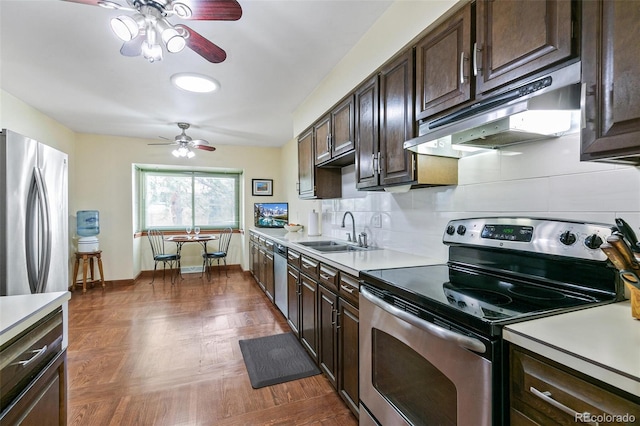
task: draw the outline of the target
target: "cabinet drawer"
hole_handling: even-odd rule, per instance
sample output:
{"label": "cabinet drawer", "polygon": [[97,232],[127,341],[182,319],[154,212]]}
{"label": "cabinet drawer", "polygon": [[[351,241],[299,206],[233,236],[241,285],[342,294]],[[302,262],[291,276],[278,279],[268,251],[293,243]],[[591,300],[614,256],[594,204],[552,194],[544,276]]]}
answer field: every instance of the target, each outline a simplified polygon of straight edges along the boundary
{"label": "cabinet drawer", "polygon": [[344,272],[340,272],[339,286],[338,289],[339,295],[351,303],[356,307],[360,306],[359,305],[359,282],[358,278]]}
{"label": "cabinet drawer", "polygon": [[335,268],[320,262],[319,271],[319,281],[329,289],[336,292],[338,291],[337,283],[338,281],[338,270]]}
{"label": "cabinet drawer", "polygon": [[0,375],[2,379],[0,383],[1,396],[0,401],[0,412],[4,410],[29,384],[54,357],[62,352],[63,326],[63,317],[61,309],[51,314],[11,343],[4,346],[0,352]]}
{"label": "cabinet drawer", "polygon": [[[623,416],[627,416],[628,425],[634,423],[629,418],[640,419],[640,404],[610,391],[580,377],[569,369],[565,369],[552,362],[514,346],[510,346],[510,360],[511,387],[510,392],[512,416],[516,419],[526,417],[534,424],[545,424],[552,423],[562,425],[574,425],[578,423],[590,424],[589,421],[598,420],[600,424],[615,423],[617,418],[619,423],[626,424]],[[589,415],[599,417],[588,420]]]}
{"label": "cabinet drawer", "polygon": [[313,258],[309,257],[305,255],[301,255],[300,270],[308,276],[317,280],[319,277],[319,266],[320,262]]}
{"label": "cabinet drawer", "polygon": [[264,242],[264,246],[267,251],[272,252],[273,252],[273,249],[274,245],[273,241],[265,239]]}
{"label": "cabinet drawer", "polygon": [[298,269],[300,269],[300,265],[301,257],[300,253],[294,251],[289,248],[287,252],[287,258],[288,264]]}

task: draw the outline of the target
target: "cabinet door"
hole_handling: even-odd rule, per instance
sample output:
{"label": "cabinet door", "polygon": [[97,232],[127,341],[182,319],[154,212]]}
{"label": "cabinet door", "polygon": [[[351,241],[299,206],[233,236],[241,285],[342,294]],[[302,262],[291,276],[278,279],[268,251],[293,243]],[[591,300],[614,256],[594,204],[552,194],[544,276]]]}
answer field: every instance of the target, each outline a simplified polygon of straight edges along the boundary
{"label": "cabinet door", "polygon": [[640,37],[640,6],[638,2],[630,1],[583,1],[582,82],[586,87],[585,111],[586,125],[581,134],[582,150],[581,160],[605,159],[640,164],[640,60],[640,45],[638,41]]}
{"label": "cabinet door", "polygon": [[334,158],[354,150],[355,146],[354,131],[354,100],[353,96],[349,96],[336,107],[331,113],[332,131],[330,135],[331,157]]}
{"label": "cabinet door", "polygon": [[338,347],[339,355],[338,390],[340,395],[352,412],[357,416],[359,412],[358,404],[359,398],[359,310],[340,297],[338,304]]}
{"label": "cabinet door", "polygon": [[485,93],[494,89],[571,57],[574,48],[572,44],[572,2],[564,0],[528,1],[496,0],[477,0],[477,46],[482,57],[476,82],[476,93]]}
{"label": "cabinet door", "polygon": [[28,388],[25,393],[19,396],[0,417],[0,424],[12,425],[17,424],[25,426],[67,426],[67,394],[66,371],[66,349],[49,363],[46,369]]}
{"label": "cabinet door", "polygon": [[448,20],[432,31],[416,45],[416,120],[422,119],[472,99],[470,78],[471,66],[470,62],[471,46],[471,5],[468,4]]}
{"label": "cabinet door", "polygon": [[268,298],[273,302],[274,300],[274,260],[272,252],[265,252],[265,259],[264,266],[265,270],[264,277],[264,290]]}
{"label": "cabinet door", "polygon": [[379,115],[379,93],[378,76],[375,76],[357,89],[355,95],[355,127],[356,149],[356,188],[361,189],[378,186],[378,177],[376,160],[379,150],[379,123],[378,119]]}
{"label": "cabinet door", "polygon": [[258,253],[258,249],[257,245],[254,241],[250,241],[249,248],[250,254],[249,252],[250,271],[254,278],[254,279],[258,280]]}
{"label": "cabinet door", "polygon": [[318,315],[319,337],[319,366],[329,380],[333,387],[337,389],[337,366],[338,366],[336,317],[338,312],[338,298],[336,294],[320,284],[318,293],[319,301]]}
{"label": "cabinet door", "polygon": [[318,286],[316,281],[300,273],[300,340],[302,344],[316,363],[318,362],[317,315],[317,290]]}
{"label": "cabinet door", "polygon": [[379,184],[383,186],[410,182],[414,180],[413,153],[403,147],[403,142],[414,137],[414,72],[413,49],[411,49],[382,68],[380,75],[380,127]]}
{"label": "cabinet door", "polygon": [[315,123],[313,127],[315,152],[315,165],[325,162],[331,158],[331,151],[330,142],[332,128],[331,127],[331,115],[328,114]]}
{"label": "cabinet door", "polygon": [[300,293],[299,271],[291,266],[287,266],[287,309],[287,321],[293,332],[299,339],[300,317],[300,305],[299,301]]}
{"label": "cabinet door", "polygon": [[313,129],[308,129],[299,137],[298,144],[298,168],[299,190],[299,197],[313,197],[315,194],[315,167],[313,149]]}
{"label": "cabinet door", "polygon": [[264,249],[258,249],[258,263],[259,267],[258,272],[258,277],[257,281],[259,285],[263,292],[265,289],[264,283],[265,279],[265,274],[266,270],[265,265],[266,260],[265,259],[265,253]]}

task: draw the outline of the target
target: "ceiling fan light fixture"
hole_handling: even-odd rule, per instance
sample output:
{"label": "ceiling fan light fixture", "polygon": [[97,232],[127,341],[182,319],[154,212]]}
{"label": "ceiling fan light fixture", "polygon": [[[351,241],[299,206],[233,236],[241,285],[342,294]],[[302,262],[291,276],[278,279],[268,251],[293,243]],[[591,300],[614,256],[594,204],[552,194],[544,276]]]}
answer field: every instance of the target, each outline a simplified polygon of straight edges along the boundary
{"label": "ceiling fan light fixture", "polygon": [[188,153],[186,155],[188,159],[189,157],[189,159],[194,157],[195,155],[193,151],[189,150],[188,149]]}
{"label": "ceiling fan light fixture", "polygon": [[177,53],[184,49],[186,42],[183,36],[165,19],[161,19],[156,22],[156,30],[161,34],[161,38],[164,43],[166,47],[168,52],[173,53]]}
{"label": "ceiling fan light fixture", "polygon": [[178,73],[171,76],[171,81],[174,86],[186,91],[198,93],[212,93],[220,88],[219,82],[212,78],[201,74],[193,73]]}
{"label": "ceiling fan light fixture", "polygon": [[121,15],[111,19],[110,24],[112,30],[116,35],[117,37],[126,42],[131,40],[136,37],[139,33],[139,26],[135,19],[130,16],[125,15]]}
{"label": "ceiling fan light fixture", "polygon": [[157,61],[161,61],[163,56],[161,46],[157,44],[149,44],[148,42],[144,42],[142,46],[142,54],[145,59],[152,63]]}
{"label": "ceiling fan light fixture", "polygon": [[97,5],[106,9],[112,9],[110,10],[120,9],[121,7],[118,3],[108,0],[98,0]]}

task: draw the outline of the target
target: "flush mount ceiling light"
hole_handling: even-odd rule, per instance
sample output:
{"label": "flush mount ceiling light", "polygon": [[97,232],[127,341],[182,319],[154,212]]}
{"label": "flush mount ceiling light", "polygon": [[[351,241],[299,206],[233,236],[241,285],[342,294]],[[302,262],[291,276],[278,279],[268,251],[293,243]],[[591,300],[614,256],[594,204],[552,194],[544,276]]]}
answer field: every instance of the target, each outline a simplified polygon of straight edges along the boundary
{"label": "flush mount ceiling light", "polygon": [[216,91],[220,88],[220,84],[215,80],[210,77],[204,75],[193,73],[179,73],[171,76],[171,81],[174,86],[186,91],[198,93],[208,93]]}
{"label": "flush mount ceiling light", "polygon": [[131,15],[123,14],[111,19],[110,26],[116,36],[124,42],[120,51],[123,56],[142,56],[150,62],[162,61],[164,49],[170,53],[177,53],[187,47],[208,61],[214,63],[220,63],[226,59],[226,52],[216,45],[185,25],[181,24],[172,25],[166,18],[173,16],[183,19],[205,21],[226,20],[238,20],[242,15],[242,9],[236,0],[190,0],[185,3],[171,0],[127,0],[124,7],[125,0],[114,1],[110,0],[64,0],[70,2],[101,6],[102,8],[133,12]]}

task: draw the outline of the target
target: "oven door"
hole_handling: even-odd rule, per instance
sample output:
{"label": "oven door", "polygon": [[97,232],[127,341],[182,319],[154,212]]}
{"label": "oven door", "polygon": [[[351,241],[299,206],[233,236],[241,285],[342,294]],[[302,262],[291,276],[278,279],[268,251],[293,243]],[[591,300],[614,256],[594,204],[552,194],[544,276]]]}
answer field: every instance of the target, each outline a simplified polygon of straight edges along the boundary
{"label": "oven door", "polygon": [[380,425],[492,425],[492,362],[481,354],[492,351],[488,339],[470,337],[432,323],[398,308],[375,296],[363,286],[360,295],[360,382],[361,416],[361,424],[372,424],[371,414]]}

